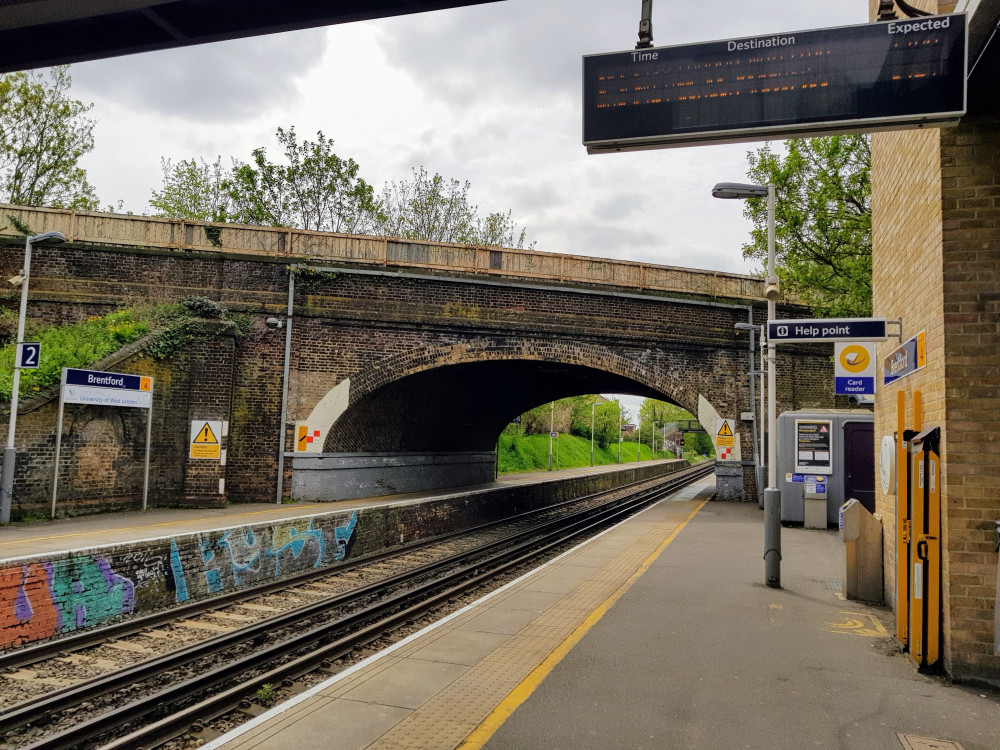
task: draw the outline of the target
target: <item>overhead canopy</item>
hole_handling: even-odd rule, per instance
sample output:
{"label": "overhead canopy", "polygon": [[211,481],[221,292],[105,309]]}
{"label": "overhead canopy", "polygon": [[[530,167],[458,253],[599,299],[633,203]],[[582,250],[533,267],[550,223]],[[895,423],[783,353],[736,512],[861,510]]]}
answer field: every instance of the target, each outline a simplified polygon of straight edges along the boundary
{"label": "overhead canopy", "polygon": [[0,0],[0,72],[30,69],[149,51],[314,27],[492,2],[497,0],[105,0]]}

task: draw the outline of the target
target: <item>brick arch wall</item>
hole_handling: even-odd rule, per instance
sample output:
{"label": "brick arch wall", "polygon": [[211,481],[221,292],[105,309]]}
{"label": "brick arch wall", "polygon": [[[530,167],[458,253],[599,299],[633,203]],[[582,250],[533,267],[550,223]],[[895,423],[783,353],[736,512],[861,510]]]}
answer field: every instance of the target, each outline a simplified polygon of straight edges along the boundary
{"label": "brick arch wall", "polygon": [[405,451],[430,450],[491,449],[499,432],[510,419],[528,409],[556,398],[594,392],[626,392],[678,403],[697,415],[699,395],[705,396],[722,414],[732,411],[733,393],[728,376],[740,363],[738,353],[679,348],[612,347],[603,343],[521,337],[477,337],[464,342],[432,344],[382,359],[351,382],[348,408],[327,433],[324,449],[329,452],[390,450]]}

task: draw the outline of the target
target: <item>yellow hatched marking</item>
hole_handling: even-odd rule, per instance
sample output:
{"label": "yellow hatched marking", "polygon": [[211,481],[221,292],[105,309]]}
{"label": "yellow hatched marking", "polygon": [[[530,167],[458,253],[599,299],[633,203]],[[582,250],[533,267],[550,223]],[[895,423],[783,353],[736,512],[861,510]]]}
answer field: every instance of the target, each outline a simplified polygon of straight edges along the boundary
{"label": "yellow hatched marking", "polygon": [[882,638],[888,638],[889,634],[881,623],[874,615],[842,611],[839,614],[847,616],[847,621],[835,623],[827,623],[830,632],[848,634],[865,637]]}

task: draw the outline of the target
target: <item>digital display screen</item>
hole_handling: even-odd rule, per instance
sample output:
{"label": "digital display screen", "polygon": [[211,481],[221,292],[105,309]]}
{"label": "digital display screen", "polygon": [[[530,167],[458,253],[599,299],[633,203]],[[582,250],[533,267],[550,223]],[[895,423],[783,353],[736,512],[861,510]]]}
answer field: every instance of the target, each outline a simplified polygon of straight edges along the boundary
{"label": "digital display screen", "polygon": [[586,56],[583,60],[584,88],[584,143],[591,153],[845,132],[860,132],[957,121],[966,109],[967,33],[964,13],[852,26]]}

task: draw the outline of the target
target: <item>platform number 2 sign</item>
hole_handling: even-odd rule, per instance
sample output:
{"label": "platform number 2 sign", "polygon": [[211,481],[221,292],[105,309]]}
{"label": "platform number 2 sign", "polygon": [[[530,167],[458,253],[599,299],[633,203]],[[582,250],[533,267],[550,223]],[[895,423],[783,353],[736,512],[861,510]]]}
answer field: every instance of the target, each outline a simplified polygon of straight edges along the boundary
{"label": "platform number 2 sign", "polygon": [[17,345],[17,367],[21,369],[39,369],[41,343],[22,343]]}

